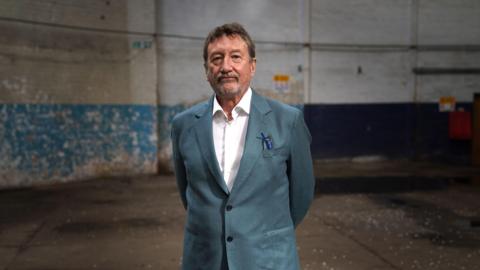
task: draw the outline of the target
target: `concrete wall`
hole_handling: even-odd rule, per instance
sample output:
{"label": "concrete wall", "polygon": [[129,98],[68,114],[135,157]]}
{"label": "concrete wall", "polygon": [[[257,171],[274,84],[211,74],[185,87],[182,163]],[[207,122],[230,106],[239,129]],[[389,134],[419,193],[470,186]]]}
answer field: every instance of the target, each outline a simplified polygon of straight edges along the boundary
{"label": "concrete wall", "polygon": [[[211,95],[212,91],[206,80],[202,57],[203,39],[213,27],[228,22],[236,21],[241,23],[247,28],[257,44],[258,55],[257,74],[253,83],[256,89],[275,92],[273,74],[290,74],[297,84],[303,80],[303,76],[298,74],[298,66],[304,64],[303,52],[301,44],[305,37],[304,28],[306,13],[303,1],[276,0],[260,1],[251,0],[239,2],[213,0],[201,1],[183,1],[165,0],[158,3],[157,10],[159,15],[157,24],[159,51],[159,82],[163,87],[159,89],[160,104],[189,104],[205,99]],[[289,91],[278,98],[299,102],[296,92],[293,98]],[[296,43],[290,47],[284,43]]]}
{"label": "concrete wall", "polygon": [[153,37],[155,25],[155,1],[31,1],[5,0],[0,3],[0,143],[0,187],[10,187],[111,175],[156,172],[157,151],[156,64],[156,53]]}
{"label": "concrete wall", "polygon": [[207,0],[203,1],[183,0],[49,1],[4,0],[0,4],[0,176],[0,186],[14,186],[63,181],[107,175],[157,172],[158,168],[168,168],[171,154],[169,136],[171,120],[175,114],[211,95],[212,91],[205,78],[202,56],[203,39],[213,27],[228,22],[237,21],[245,25],[257,43],[258,65],[252,87],[260,93],[303,108],[314,139],[311,150],[316,158],[350,158],[359,156],[412,157],[450,157],[464,159],[468,157],[469,141],[453,141],[448,136],[448,113],[438,112],[438,98],[453,95],[465,110],[470,110],[473,93],[479,91],[480,79],[478,73],[463,74],[435,73],[418,75],[413,70],[417,68],[479,69],[480,47],[480,6],[477,0],[450,1],[446,0],[255,0],[237,1]]}
{"label": "concrete wall", "polygon": [[442,68],[451,69],[479,68],[478,61],[480,38],[478,34],[480,23],[480,5],[475,0],[455,1],[416,0],[408,1],[379,1],[371,0],[357,1],[344,0],[340,1],[312,1],[312,41],[315,45],[312,51],[312,78],[310,98],[306,106],[306,114],[314,136],[313,151],[316,158],[338,158],[371,155],[377,156],[438,159],[468,162],[470,153],[470,141],[451,140],[448,135],[448,113],[438,111],[438,102],[441,96],[453,96],[464,110],[470,111],[473,93],[479,91],[480,77],[478,73],[469,74],[451,73],[415,75],[414,68]]}
{"label": "concrete wall", "polygon": [[[478,68],[479,40],[479,6],[476,0],[451,1],[421,0],[399,0],[281,1],[244,1],[240,3],[212,0],[200,3],[193,1],[161,1],[157,8],[160,15],[157,24],[161,42],[159,58],[168,60],[159,64],[159,78],[165,89],[160,88],[159,95],[163,110],[169,120],[178,110],[211,96],[211,91],[204,78],[201,56],[202,37],[214,26],[229,21],[240,21],[250,31],[258,46],[258,71],[253,83],[254,88],[262,93],[293,104],[304,103],[307,122],[314,136],[312,150],[316,158],[350,158],[360,156],[377,156],[399,158],[447,158],[469,160],[469,141],[455,141],[448,137],[448,113],[438,112],[438,102],[441,96],[454,96],[462,109],[470,110],[473,93],[478,90],[479,74],[415,75],[414,68]],[[290,76],[288,92],[279,91],[273,79],[275,74],[286,74]],[[188,80],[178,79],[178,71]]]}
{"label": "concrete wall", "polygon": [[[253,87],[262,94],[276,98],[292,104],[302,104],[304,99],[304,84],[305,70],[303,66],[306,60],[302,41],[307,39],[305,25],[308,18],[307,1],[274,0],[222,1],[217,0],[195,1],[185,1],[165,0],[157,2],[157,26],[159,98],[159,121],[161,127],[159,135],[159,157],[162,162],[170,159],[169,123],[175,114],[189,106],[210,97],[213,93],[206,79],[202,60],[203,41],[208,32],[216,26],[229,22],[236,21],[242,23],[250,33],[256,42],[257,50],[257,71],[253,83]],[[280,87],[274,76],[282,74],[289,75],[287,89]]]}
{"label": "concrete wall", "polygon": [[[472,102],[472,92],[478,85],[479,80],[478,75],[470,76],[416,77],[411,70],[416,67],[445,67],[449,68],[478,67],[479,54],[478,49],[468,50],[461,48],[467,45],[480,45],[480,16],[480,6],[476,0],[454,1],[437,1],[433,0],[401,1],[391,0],[385,1],[366,0],[362,1],[343,0],[339,1],[313,1],[312,28],[312,42],[321,45],[313,48],[313,71],[312,93],[310,103],[365,103],[388,102],[437,102],[441,95],[455,95],[459,101]],[[441,88],[450,88],[454,83],[456,90],[441,90]],[[326,49],[325,44],[335,44]],[[357,72],[360,66],[362,73]],[[432,85],[436,83],[444,86]]]}

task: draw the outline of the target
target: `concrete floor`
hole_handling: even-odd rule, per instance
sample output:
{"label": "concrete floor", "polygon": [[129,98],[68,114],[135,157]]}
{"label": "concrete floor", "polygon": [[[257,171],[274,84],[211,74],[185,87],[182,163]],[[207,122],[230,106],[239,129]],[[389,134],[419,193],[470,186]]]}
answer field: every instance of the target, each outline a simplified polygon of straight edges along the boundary
{"label": "concrete floor", "polygon": [[[476,168],[452,168],[446,171],[444,165],[430,165],[414,169],[418,165],[408,164],[358,164],[316,163],[317,176],[330,180],[336,178],[345,187],[363,177],[382,176],[384,185],[389,186],[389,177],[406,181],[423,181],[426,175],[430,179],[446,179],[450,177],[458,177],[467,181],[450,180],[447,185],[433,185],[431,189],[427,188],[396,191],[383,192],[357,192],[337,190],[333,192],[319,192],[306,219],[297,229],[298,247],[303,269],[383,269],[480,269],[480,186],[468,182],[480,173]],[[52,186],[39,187],[28,189],[0,191],[0,269],[8,270],[21,269],[39,270],[92,269],[118,270],[145,269],[179,269],[185,213],[181,206],[173,176],[145,176],[128,178],[102,179]],[[364,180],[363,185],[378,186],[378,182],[370,183]]]}

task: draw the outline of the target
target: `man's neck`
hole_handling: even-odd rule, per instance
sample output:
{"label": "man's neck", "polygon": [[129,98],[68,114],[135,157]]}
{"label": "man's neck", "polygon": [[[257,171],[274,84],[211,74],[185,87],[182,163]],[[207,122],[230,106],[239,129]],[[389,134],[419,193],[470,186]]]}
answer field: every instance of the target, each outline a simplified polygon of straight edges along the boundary
{"label": "man's neck", "polygon": [[240,100],[241,99],[227,99],[221,100],[223,99],[218,99],[218,101],[223,110],[227,116],[229,121],[233,119],[232,114],[233,108],[237,105]]}
{"label": "man's neck", "polygon": [[220,96],[216,95],[217,100],[222,109],[225,113],[227,116],[229,121],[233,120],[232,113],[232,112],[236,105],[240,102],[242,98],[248,90],[248,87],[244,92],[239,95],[231,97],[225,97],[221,98]]}

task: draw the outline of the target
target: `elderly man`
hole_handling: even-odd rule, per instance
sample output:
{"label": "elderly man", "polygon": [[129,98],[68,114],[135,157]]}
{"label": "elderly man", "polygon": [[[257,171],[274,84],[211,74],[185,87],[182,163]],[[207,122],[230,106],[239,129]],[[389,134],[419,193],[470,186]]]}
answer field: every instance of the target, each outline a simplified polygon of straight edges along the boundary
{"label": "elderly man", "polygon": [[187,270],[251,270],[260,269],[291,270],[300,269],[296,247],[295,228],[306,214],[314,195],[314,180],[310,150],[310,135],[300,110],[259,95],[249,87],[256,70],[255,47],[249,35],[241,25],[233,23],[216,27],[205,40],[203,56],[206,76],[215,93],[208,101],[198,104],[176,116],[172,124],[172,139],[174,163],[178,188],[187,214],[185,229],[182,269]]}

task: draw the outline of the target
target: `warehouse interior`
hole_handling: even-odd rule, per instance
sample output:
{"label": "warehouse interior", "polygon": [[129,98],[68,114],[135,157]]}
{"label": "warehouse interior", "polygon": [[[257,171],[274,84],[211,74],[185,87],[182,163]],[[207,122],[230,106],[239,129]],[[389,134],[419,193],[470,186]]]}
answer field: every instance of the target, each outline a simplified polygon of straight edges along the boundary
{"label": "warehouse interior", "polygon": [[216,26],[229,22],[240,22],[249,32],[257,46],[257,68],[252,87],[256,92],[302,109],[312,137],[311,148],[317,180],[317,196],[307,218],[297,231],[299,253],[303,269],[478,269],[480,262],[480,85],[480,2],[476,0],[252,0],[242,1],[220,0],[82,0],[1,0],[0,6],[0,269],[178,269],[181,262],[182,234],[185,215],[176,190],[171,161],[170,125],[174,115],[213,95],[206,79],[202,56],[204,37]]}

